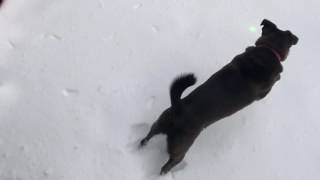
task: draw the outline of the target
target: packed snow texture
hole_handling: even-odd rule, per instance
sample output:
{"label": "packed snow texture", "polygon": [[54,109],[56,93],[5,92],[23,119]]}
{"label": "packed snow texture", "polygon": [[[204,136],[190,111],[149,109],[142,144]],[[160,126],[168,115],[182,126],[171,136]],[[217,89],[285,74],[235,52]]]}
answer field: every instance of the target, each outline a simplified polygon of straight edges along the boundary
{"label": "packed snow texture", "polygon": [[[25,0],[6,0],[0,10],[0,156],[0,180],[140,180],[159,179],[192,180],[196,179],[243,180],[320,180],[320,126],[319,115],[320,81],[319,60],[320,4],[318,0],[301,1],[277,0],[261,1],[201,0]],[[266,98],[227,118],[212,125],[199,136],[182,163],[166,176],[158,176],[160,169],[167,159],[165,136],[157,136],[143,149],[137,149],[137,142],[147,133],[148,129],[162,111],[170,105],[168,88],[174,77],[184,72],[194,72],[198,78],[197,86],[204,81],[248,46],[253,45],[261,32],[259,25],[263,18],[269,19],[283,29],[289,29],[300,38],[298,45],[292,48],[287,61],[283,63],[284,69],[281,79]]]}

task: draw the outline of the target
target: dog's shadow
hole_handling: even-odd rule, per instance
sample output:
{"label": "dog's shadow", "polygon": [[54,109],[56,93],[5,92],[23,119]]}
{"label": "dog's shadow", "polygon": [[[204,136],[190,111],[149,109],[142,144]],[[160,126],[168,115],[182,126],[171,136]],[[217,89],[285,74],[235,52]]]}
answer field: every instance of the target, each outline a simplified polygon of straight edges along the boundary
{"label": "dog's shadow", "polygon": [[[134,141],[129,143],[128,147],[130,150],[139,160],[143,170],[145,171],[145,176],[148,177],[157,177],[159,176],[161,167],[165,164],[168,159],[167,149],[166,136],[162,135],[158,135],[153,137],[146,145],[142,147],[140,146],[140,142],[146,135],[150,129],[150,125],[146,123],[138,123],[140,124],[136,124],[132,125],[131,130],[132,130],[131,135],[135,137],[136,137]],[[178,165],[174,168],[172,169],[171,173],[173,173],[182,169],[187,165],[184,161]]]}

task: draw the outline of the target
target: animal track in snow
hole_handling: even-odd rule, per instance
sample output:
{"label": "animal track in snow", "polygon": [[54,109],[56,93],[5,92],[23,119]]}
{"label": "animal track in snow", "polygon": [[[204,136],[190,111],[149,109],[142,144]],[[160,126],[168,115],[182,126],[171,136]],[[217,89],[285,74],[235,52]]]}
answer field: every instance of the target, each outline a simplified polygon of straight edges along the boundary
{"label": "animal track in snow", "polygon": [[143,5],[140,3],[138,3],[136,4],[132,7],[135,11],[136,10],[142,7]]}
{"label": "animal track in snow", "polygon": [[160,32],[160,28],[156,25],[152,25],[151,28],[154,33],[159,33]]}
{"label": "animal track in snow", "polygon": [[79,94],[79,90],[70,88],[65,88],[67,89],[62,90],[62,94],[67,97],[71,95],[75,95]]}

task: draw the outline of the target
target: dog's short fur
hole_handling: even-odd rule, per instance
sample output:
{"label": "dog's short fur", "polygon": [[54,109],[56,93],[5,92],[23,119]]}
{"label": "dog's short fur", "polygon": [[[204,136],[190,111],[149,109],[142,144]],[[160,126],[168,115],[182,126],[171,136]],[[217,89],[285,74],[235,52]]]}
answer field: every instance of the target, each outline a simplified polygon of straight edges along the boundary
{"label": "dog's short fur", "polygon": [[171,107],[165,110],[161,115],[157,121],[153,124],[149,133],[141,142],[141,146],[145,145],[155,134],[163,133],[167,135],[168,151],[170,157],[168,161],[161,169],[161,174],[165,174],[183,159],[188,150],[202,130],[211,124],[240,110],[255,101],[264,98],[270,91],[275,82],[279,80],[282,69],[281,61],[285,60],[291,46],[297,44],[298,38],[289,31],[283,31],[278,29],[276,25],[268,20],[263,20],[261,24],[263,26],[261,37],[256,41],[255,46],[248,47],[242,54],[236,56],[232,61],[210,77],[210,78],[184,98],[180,99],[183,91],[191,85],[195,84],[196,80],[193,74],[182,75],[173,81],[170,91],[171,101]]}

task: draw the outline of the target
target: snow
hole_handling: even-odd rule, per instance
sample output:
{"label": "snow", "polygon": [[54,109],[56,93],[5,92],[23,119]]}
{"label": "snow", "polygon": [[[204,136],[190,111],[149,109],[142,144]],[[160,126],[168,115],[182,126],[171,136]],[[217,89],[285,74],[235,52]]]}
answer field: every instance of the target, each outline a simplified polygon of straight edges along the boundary
{"label": "snow", "polygon": [[[246,180],[250,179],[269,180],[313,180],[320,179],[320,145],[318,140],[320,136],[319,107],[319,85],[318,34],[320,27],[319,1],[275,1],[178,0],[79,0],[75,1],[27,0],[6,0],[0,10],[0,156],[0,180],[128,180],[170,179],[181,180],[201,179]],[[198,78],[198,84],[202,82],[248,46],[253,44],[260,32],[259,24],[264,17],[274,21],[281,29],[289,29],[300,38],[298,45],[292,48],[288,59],[284,64],[284,70],[281,80],[264,100],[257,102],[240,112],[213,125],[201,134],[188,153],[183,163],[166,176],[159,177],[160,166],[167,160],[165,136],[157,136],[143,149],[137,149],[137,141],[146,134],[150,125],[169,104],[168,87],[175,76],[184,72],[194,72]]]}

